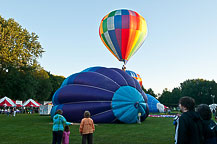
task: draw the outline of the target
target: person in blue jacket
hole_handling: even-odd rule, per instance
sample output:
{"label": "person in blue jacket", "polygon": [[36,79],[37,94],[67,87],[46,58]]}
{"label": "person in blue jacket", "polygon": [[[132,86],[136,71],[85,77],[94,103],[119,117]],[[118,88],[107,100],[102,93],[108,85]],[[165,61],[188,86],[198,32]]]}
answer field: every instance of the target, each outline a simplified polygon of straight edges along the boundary
{"label": "person in blue jacket", "polygon": [[52,144],[61,144],[62,140],[63,133],[64,129],[64,125],[72,125],[72,123],[65,121],[67,120],[63,117],[65,116],[62,116],[63,111],[59,109],[58,109],[55,114],[53,118],[53,139]]}

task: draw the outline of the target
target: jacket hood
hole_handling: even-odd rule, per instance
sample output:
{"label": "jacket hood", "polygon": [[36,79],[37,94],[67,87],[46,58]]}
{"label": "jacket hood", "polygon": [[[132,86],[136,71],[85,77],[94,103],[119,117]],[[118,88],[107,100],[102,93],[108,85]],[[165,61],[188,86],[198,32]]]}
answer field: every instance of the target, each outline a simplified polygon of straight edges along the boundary
{"label": "jacket hood", "polygon": [[191,118],[195,121],[197,121],[201,119],[199,113],[194,111],[189,111],[185,113],[187,114],[186,115]]}
{"label": "jacket hood", "polygon": [[52,118],[55,119],[59,119],[57,118],[61,115],[57,114]]}

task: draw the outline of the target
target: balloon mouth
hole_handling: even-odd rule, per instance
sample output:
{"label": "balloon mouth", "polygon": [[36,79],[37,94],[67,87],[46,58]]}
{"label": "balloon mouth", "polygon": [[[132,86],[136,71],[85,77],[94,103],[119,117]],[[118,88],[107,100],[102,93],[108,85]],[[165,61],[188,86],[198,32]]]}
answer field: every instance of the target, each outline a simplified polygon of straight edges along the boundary
{"label": "balloon mouth", "polygon": [[136,102],[134,105],[134,106],[137,110],[139,106],[139,102]]}
{"label": "balloon mouth", "polygon": [[113,96],[112,101],[112,109],[114,114],[116,118],[122,122],[127,123],[137,123],[138,113],[141,113],[141,116],[143,116],[148,112],[146,112],[147,110],[145,101],[141,93],[136,89],[130,86],[122,86],[117,90]]}

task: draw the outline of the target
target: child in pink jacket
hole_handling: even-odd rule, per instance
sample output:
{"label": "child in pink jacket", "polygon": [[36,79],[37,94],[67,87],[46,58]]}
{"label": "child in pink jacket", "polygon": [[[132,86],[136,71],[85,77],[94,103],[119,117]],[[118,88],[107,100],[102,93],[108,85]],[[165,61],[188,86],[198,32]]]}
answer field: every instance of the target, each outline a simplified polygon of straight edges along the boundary
{"label": "child in pink jacket", "polygon": [[62,144],[69,144],[69,140],[70,132],[69,126],[66,125],[64,129],[63,135]]}

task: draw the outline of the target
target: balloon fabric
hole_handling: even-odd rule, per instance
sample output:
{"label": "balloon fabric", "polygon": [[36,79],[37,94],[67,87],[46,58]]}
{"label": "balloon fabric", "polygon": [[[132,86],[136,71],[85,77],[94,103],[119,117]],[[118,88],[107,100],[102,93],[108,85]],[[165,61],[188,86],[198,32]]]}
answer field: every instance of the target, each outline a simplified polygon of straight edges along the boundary
{"label": "balloon fabric", "polygon": [[54,106],[52,109],[51,116],[54,116],[55,111],[58,109],[63,109],[63,115],[68,121],[75,122],[80,122],[83,117],[84,110],[88,110],[91,114],[91,117],[95,123],[116,123],[120,122],[125,123],[136,123],[138,119],[138,114],[141,114],[141,119],[142,121],[148,116],[149,112],[147,101],[147,96],[142,90],[138,82],[124,71],[116,68],[95,67],[91,67],[79,73],[73,74],[64,80],[61,86],[55,93],[52,100]]}
{"label": "balloon fabric", "polygon": [[104,17],[101,21],[99,29],[99,34],[102,41],[107,48],[119,61],[123,61],[125,65],[126,64],[128,60],[132,57],[141,46],[146,38],[147,34],[147,25],[145,19],[135,11],[124,9],[119,9],[121,10],[116,10],[111,12]]}
{"label": "balloon fabric", "polygon": [[158,102],[160,105],[160,103],[156,98],[149,94],[146,94],[147,98],[148,98],[149,112],[154,113],[159,112],[159,110],[157,106]]}
{"label": "balloon fabric", "polygon": [[139,83],[142,88],[142,80],[139,74],[136,73],[132,71],[128,70],[126,70],[126,73],[130,75],[132,77],[136,79]]}

